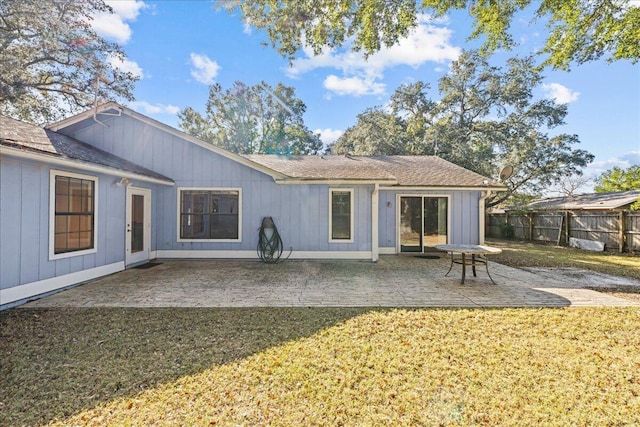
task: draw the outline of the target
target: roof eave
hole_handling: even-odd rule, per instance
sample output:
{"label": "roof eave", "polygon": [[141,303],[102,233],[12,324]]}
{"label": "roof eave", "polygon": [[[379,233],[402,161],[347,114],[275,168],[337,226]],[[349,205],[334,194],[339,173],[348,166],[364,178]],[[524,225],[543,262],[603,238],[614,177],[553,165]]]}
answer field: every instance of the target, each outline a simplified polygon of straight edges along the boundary
{"label": "roof eave", "polygon": [[93,117],[98,114],[113,109],[119,110],[120,112],[143,122],[144,123],[186,140],[208,150],[270,176],[275,180],[289,177],[277,171],[239,155],[201,140],[193,136],[158,121],[112,101],[100,105],[95,108],[68,118],[47,127],[47,129],[56,131]]}
{"label": "roof eave", "polygon": [[86,171],[108,174],[108,175],[126,177],[138,180],[145,182],[170,186],[175,185],[174,181],[161,179],[126,170],[118,169],[70,158],[65,158],[58,155],[51,154],[35,151],[13,148],[4,146],[0,146],[0,154],[22,159],[40,161],[55,165],[79,169]]}

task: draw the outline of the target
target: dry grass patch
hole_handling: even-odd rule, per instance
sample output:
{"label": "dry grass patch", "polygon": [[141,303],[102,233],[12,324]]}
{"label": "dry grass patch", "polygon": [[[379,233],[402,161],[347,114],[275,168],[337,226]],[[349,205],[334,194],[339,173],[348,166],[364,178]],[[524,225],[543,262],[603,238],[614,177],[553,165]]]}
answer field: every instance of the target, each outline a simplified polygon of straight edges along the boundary
{"label": "dry grass patch", "polygon": [[[497,256],[492,256],[491,260],[513,267],[532,267],[579,268],[607,274],[627,277],[640,280],[640,257],[636,254],[625,253],[593,252],[567,247],[556,246],[548,244],[517,241],[493,240],[487,243],[502,248],[503,252]],[[616,288],[590,288],[595,291],[609,293],[615,296],[640,302],[640,289],[632,286],[621,286]]]}
{"label": "dry grass patch", "polygon": [[[350,313],[340,321],[311,334],[280,343],[223,364],[199,362],[208,367],[146,390],[134,396],[121,397],[58,421],[58,425],[467,425],[638,425],[640,420],[640,312],[637,308],[572,308],[568,309],[436,310],[402,310]],[[171,330],[186,318],[172,316],[166,326]],[[155,365],[156,357],[149,353],[144,361],[151,370]],[[260,340],[267,330],[261,330],[252,338],[244,336],[238,339]],[[202,346],[225,346],[230,343],[202,341]],[[242,316],[235,316],[236,330],[242,330]],[[169,352],[177,344],[167,339],[163,344]],[[101,378],[101,366],[96,366],[95,378]],[[295,329],[302,326],[289,324],[286,328]],[[298,319],[303,322],[305,316],[298,313]]]}

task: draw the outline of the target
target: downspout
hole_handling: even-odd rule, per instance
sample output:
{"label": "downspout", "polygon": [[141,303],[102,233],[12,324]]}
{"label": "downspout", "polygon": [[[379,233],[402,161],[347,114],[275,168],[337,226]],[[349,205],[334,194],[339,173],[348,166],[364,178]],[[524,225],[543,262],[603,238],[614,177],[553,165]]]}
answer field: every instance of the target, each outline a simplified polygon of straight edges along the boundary
{"label": "downspout", "polygon": [[372,226],[371,253],[371,258],[372,262],[377,262],[379,253],[379,229],[378,225],[379,221],[379,183],[375,183],[374,188],[372,194],[371,212],[372,218],[371,222]]}
{"label": "downspout", "polygon": [[485,203],[486,199],[492,195],[492,190],[487,190],[486,192],[482,192],[479,201],[479,244],[482,245],[485,243]]}

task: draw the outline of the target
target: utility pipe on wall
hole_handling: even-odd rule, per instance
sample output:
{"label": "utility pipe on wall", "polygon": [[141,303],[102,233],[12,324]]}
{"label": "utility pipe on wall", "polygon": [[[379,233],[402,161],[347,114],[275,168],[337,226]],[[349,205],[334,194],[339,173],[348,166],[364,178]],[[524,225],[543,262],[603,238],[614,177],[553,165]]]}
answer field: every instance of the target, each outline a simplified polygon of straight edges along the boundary
{"label": "utility pipe on wall", "polygon": [[491,189],[481,193],[481,196],[479,200],[479,244],[482,245],[485,243],[485,203],[486,199],[490,197],[492,193]]}

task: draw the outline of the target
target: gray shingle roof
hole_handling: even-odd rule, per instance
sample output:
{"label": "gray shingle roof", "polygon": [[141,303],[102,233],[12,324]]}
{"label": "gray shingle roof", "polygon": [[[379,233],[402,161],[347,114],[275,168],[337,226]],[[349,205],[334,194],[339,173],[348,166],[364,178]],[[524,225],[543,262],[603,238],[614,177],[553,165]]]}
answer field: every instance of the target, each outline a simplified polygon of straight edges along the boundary
{"label": "gray shingle roof", "polygon": [[583,194],[570,197],[561,197],[547,198],[529,203],[526,208],[532,210],[591,210],[614,209],[622,207],[635,202],[640,198],[640,190],[632,190],[632,191],[597,193]]}
{"label": "gray shingle roof", "polygon": [[106,152],[83,142],[48,129],[44,129],[35,125],[19,121],[0,115],[0,145],[32,152],[63,159],[70,160],[82,163],[101,166],[123,172],[133,173],[151,178],[168,182],[173,182],[170,178],[152,171],[141,166]]}
{"label": "gray shingle roof", "polygon": [[468,187],[497,188],[504,188],[500,183],[435,156],[349,156],[335,155],[313,156],[246,155],[245,158],[295,179],[306,180],[349,180],[390,181],[399,186]]}

